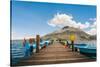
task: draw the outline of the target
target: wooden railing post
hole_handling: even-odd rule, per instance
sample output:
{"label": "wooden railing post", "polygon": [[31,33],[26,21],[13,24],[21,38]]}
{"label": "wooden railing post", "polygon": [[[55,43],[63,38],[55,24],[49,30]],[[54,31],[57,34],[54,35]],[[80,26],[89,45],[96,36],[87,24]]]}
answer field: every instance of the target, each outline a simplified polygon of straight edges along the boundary
{"label": "wooden railing post", "polygon": [[70,37],[72,47],[72,51],[74,51],[74,47],[75,35],[73,34],[71,34]]}
{"label": "wooden railing post", "polygon": [[72,49],[73,52],[74,50],[74,41],[71,41]]}
{"label": "wooden railing post", "polygon": [[40,52],[39,51],[40,41],[40,36],[38,35],[36,35],[36,53]]}

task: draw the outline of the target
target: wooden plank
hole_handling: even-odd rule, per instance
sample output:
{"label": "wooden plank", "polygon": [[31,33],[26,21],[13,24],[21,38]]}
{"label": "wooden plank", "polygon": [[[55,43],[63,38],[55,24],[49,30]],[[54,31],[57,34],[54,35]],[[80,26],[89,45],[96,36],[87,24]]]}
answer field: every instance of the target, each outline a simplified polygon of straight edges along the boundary
{"label": "wooden plank", "polygon": [[[64,48],[64,46],[59,43],[55,42],[57,43],[54,43],[43,49],[38,52],[40,53],[36,53],[29,58],[27,59],[22,60],[17,64],[13,66],[17,66],[32,65],[46,64],[50,64],[63,63],[78,62],[82,62],[87,61],[85,62],[90,61],[96,61],[96,59],[91,59],[85,56],[80,54],[81,53],[75,52],[71,52],[73,51],[69,48]],[[37,41],[39,38],[39,36],[37,36]]]}

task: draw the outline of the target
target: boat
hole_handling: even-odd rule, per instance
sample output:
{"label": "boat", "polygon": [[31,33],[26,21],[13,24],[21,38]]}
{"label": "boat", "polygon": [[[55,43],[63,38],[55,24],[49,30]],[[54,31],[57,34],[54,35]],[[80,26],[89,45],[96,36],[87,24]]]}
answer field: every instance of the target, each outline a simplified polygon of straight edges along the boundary
{"label": "boat", "polygon": [[[47,40],[45,41],[41,41],[39,47],[39,49],[41,49],[48,46],[50,43],[51,42]],[[33,51],[35,54],[36,50],[36,43],[34,43],[33,46]]]}
{"label": "boat", "polygon": [[75,44],[74,47],[78,49],[79,49],[79,51],[80,53],[90,57],[96,57],[96,46],[92,46],[95,44]]}
{"label": "boat", "polygon": [[41,41],[40,44],[41,49],[42,48],[47,47],[50,43],[50,41],[46,40],[45,41]]}

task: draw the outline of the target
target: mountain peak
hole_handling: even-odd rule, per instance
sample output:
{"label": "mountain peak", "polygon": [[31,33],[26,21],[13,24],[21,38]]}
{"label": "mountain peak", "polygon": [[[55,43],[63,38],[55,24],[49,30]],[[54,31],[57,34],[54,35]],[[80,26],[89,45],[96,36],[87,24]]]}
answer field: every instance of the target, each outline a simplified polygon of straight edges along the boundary
{"label": "mountain peak", "polygon": [[66,29],[70,27],[68,26],[66,26],[61,29]]}
{"label": "mountain peak", "polygon": [[95,38],[96,37],[90,37],[92,36],[88,34],[82,30],[81,29],[68,26],[66,26],[62,28],[55,31],[44,36],[43,35],[43,39],[56,39],[54,38],[59,39],[65,39],[69,40],[69,36],[72,34],[74,34],[76,36],[76,40],[83,40],[81,41],[86,40],[91,40]]}

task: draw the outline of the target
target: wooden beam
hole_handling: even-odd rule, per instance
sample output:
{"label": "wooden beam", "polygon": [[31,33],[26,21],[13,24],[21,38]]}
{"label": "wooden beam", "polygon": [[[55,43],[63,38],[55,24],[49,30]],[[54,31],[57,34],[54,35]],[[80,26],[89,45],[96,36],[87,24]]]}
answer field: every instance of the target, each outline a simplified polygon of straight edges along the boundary
{"label": "wooden beam", "polygon": [[73,52],[74,50],[74,41],[71,41],[72,49]]}
{"label": "wooden beam", "polygon": [[39,51],[40,41],[40,36],[38,35],[36,35],[36,53],[40,52]]}

